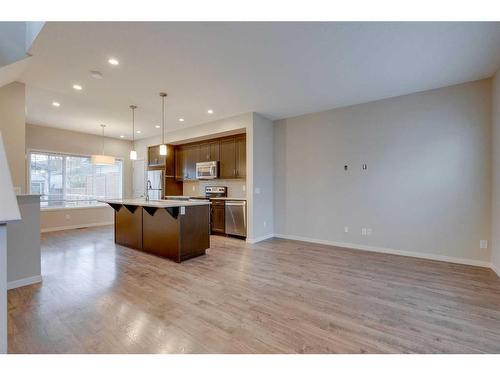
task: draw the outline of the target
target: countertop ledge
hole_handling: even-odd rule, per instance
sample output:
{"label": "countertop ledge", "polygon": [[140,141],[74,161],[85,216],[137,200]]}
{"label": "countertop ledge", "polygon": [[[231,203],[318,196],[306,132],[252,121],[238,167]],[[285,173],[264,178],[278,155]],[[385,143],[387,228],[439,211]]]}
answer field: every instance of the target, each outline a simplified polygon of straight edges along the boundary
{"label": "countertop ledge", "polygon": [[200,196],[167,196],[167,199],[173,199],[171,200],[182,199],[204,199],[209,200],[207,199],[214,200],[221,200],[240,201],[244,201],[248,200],[245,198],[241,198],[221,197],[214,197],[208,198]]}
{"label": "countertop ledge", "polygon": [[210,201],[192,201],[170,200],[151,200],[147,201],[143,199],[125,199],[121,200],[104,200],[99,202],[110,204],[115,204],[135,206],[164,208],[173,207],[199,206],[202,205],[210,205]]}

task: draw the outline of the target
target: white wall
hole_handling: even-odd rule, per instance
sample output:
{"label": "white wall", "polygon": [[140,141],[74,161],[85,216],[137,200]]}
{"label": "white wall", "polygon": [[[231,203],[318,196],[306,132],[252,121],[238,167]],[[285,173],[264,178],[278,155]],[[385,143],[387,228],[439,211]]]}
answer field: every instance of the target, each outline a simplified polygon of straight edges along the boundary
{"label": "white wall", "polygon": [[[26,127],[26,148],[28,149],[88,155],[101,153],[102,141],[100,136],[47,127],[28,125]],[[113,223],[113,211],[110,207],[88,208],[44,210],[41,214],[41,231],[48,231],[57,229],[74,228]],[[105,153],[123,159],[123,177],[124,197],[132,197],[132,169],[129,154],[132,145],[131,141],[105,137]]]}
{"label": "white wall", "polygon": [[14,82],[0,88],[0,130],[3,136],[7,158],[8,160],[13,184],[18,193],[25,193],[25,187],[26,172],[25,165],[25,87],[24,83]]}
{"label": "white wall", "polygon": [[41,260],[40,237],[40,199],[38,195],[23,195],[17,197],[22,220],[7,224],[7,280],[9,289],[27,285],[41,281]]}
{"label": "white wall", "polygon": [[492,247],[492,267],[500,277],[500,70],[498,70],[492,80],[492,122],[493,134],[492,138],[493,142],[493,149],[492,172],[493,177],[492,182],[493,186],[492,187],[492,239],[491,243]]}
{"label": "white wall", "polygon": [[[275,196],[275,232],[280,235],[331,243],[347,243],[359,248],[396,250],[403,253],[487,265],[490,261],[491,250],[479,249],[479,240],[490,238],[491,116],[491,79],[475,82],[282,120],[275,123]],[[372,236],[361,236],[362,227],[373,228]],[[360,166],[366,162],[369,168],[364,172]],[[350,167],[346,173],[343,168],[346,163]],[[344,226],[349,226],[349,233],[344,233]]]}

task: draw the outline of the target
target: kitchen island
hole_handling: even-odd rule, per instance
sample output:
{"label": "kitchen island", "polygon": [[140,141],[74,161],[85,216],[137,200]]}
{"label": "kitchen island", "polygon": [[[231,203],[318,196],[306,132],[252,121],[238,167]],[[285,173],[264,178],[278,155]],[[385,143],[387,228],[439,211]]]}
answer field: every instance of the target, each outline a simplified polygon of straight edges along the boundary
{"label": "kitchen island", "polygon": [[115,243],[124,246],[170,259],[177,262],[181,262],[188,259],[205,254],[206,249],[210,247],[210,202],[201,200],[196,201],[162,200],[124,199],[122,200],[107,200],[102,202],[106,203],[114,209],[114,221]]}

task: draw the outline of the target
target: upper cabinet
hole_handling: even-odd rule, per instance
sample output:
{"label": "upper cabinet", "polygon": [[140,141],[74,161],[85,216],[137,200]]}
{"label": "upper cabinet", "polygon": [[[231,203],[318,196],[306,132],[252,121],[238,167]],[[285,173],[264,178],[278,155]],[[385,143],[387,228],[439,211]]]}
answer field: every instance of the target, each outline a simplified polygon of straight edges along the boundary
{"label": "upper cabinet", "polygon": [[196,162],[219,161],[219,178],[246,178],[246,135],[240,135],[227,137],[206,141],[178,146],[175,147],[175,177],[179,180],[191,180],[196,179]]}
{"label": "upper cabinet", "polygon": [[221,141],[217,140],[216,141],[212,141],[204,143],[201,143],[199,147],[199,160],[200,162],[209,161],[219,161],[220,159],[220,142]]}
{"label": "upper cabinet", "polygon": [[235,138],[227,138],[220,141],[220,162],[219,166],[220,170],[220,178],[236,178],[236,147]]}
{"label": "upper cabinet", "polygon": [[166,161],[166,157],[159,154],[159,144],[158,146],[154,146],[148,147],[148,167],[158,167],[165,166]]}
{"label": "upper cabinet", "polygon": [[246,178],[246,135],[237,135],[239,136],[225,138],[221,140],[220,147],[220,178]]}

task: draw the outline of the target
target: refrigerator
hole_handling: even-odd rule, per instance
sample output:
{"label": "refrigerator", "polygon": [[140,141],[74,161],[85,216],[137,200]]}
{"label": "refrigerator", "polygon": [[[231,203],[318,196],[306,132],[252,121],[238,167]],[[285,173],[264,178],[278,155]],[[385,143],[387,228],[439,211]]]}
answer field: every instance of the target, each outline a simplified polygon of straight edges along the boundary
{"label": "refrigerator", "polygon": [[151,170],[147,172],[146,190],[147,189],[149,194],[149,198],[154,200],[163,199],[163,170]]}

